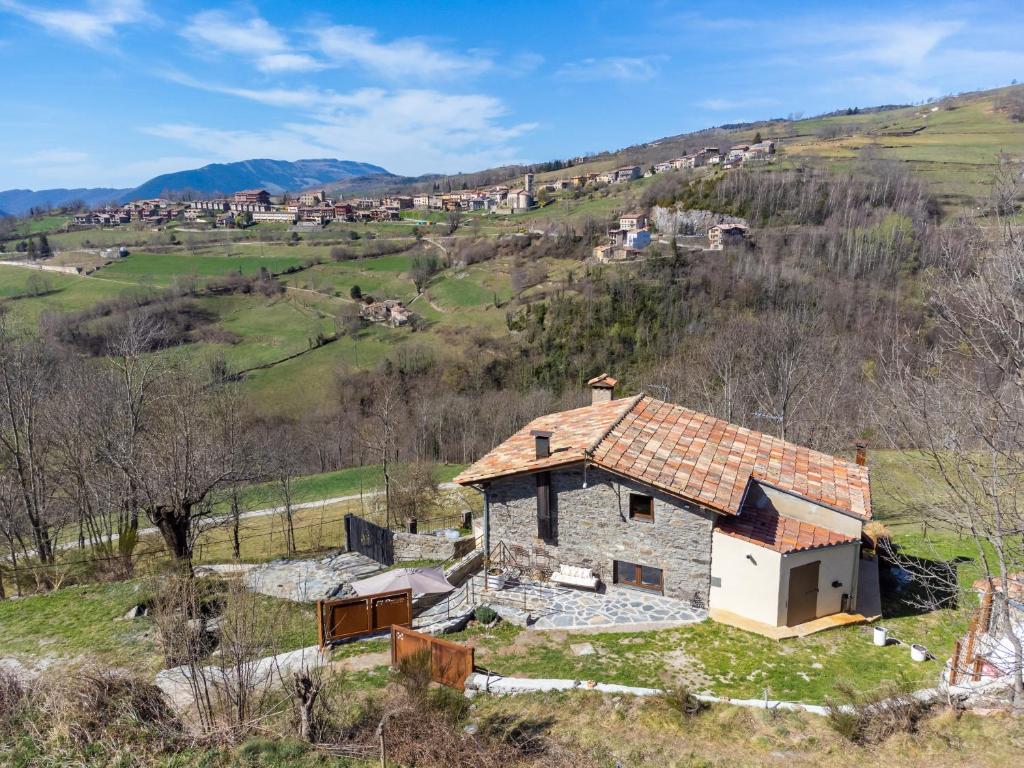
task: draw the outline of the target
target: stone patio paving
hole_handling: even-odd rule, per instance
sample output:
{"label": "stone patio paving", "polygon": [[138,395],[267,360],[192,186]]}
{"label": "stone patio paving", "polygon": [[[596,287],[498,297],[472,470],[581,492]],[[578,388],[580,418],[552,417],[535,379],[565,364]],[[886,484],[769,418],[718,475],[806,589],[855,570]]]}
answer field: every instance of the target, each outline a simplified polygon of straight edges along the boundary
{"label": "stone patio paving", "polygon": [[478,592],[479,602],[490,603],[518,610],[524,618],[528,613],[532,621],[527,625],[536,630],[553,629],[591,630],[668,628],[703,621],[707,616],[706,611],[695,609],[685,602],[660,595],[622,588],[609,587],[604,594],[571,589],[547,583],[524,582],[510,585],[497,592]]}

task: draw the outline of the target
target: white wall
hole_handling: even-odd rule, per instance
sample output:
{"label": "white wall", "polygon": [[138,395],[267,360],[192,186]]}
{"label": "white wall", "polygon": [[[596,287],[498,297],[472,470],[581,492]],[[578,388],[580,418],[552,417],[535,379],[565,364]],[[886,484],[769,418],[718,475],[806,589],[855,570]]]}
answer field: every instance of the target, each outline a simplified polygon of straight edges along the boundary
{"label": "white wall", "polygon": [[782,555],[774,551],[733,537],[716,530],[713,535],[711,573],[710,608],[726,611],[776,627],[779,614],[780,591],[779,587]]}
{"label": "white wall", "polygon": [[[843,610],[842,597],[844,593],[856,597],[857,570],[860,548],[859,542],[850,543],[791,553],[781,557],[781,570],[778,586],[778,612],[775,620],[776,626],[785,625],[787,620],[790,571],[795,567],[820,560],[817,609],[817,617],[829,615]],[[832,587],[833,580],[841,583],[840,587]]]}

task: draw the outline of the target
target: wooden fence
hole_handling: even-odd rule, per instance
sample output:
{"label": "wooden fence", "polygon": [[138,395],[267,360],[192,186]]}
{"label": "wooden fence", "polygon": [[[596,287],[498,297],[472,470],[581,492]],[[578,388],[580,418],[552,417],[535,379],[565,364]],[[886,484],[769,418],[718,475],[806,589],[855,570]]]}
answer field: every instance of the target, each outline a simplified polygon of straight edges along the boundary
{"label": "wooden fence", "polygon": [[318,644],[322,648],[331,643],[348,638],[369,635],[390,628],[394,625],[412,626],[412,591],[407,589],[357,597],[317,601],[317,628]]}
{"label": "wooden fence", "polygon": [[465,681],[475,668],[474,648],[444,640],[399,626],[391,626],[391,664],[396,665],[403,659],[423,651],[428,651],[430,655],[431,677],[434,681],[459,690],[464,690]]}
{"label": "wooden fence", "polygon": [[351,552],[358,552],[383,565],[390,566],[395,563],[393,540],[394,536],[392,531],[355,515],[347,514],[344,519],[345,523],[346,549]]}
{"label": "wooden fence", "polygon": [[983,593],[980,606],[974,610],[965,638],[959,639],[955,642],[950,664],[949,681],[950,685],[957,685],[965,674],[969,674],[971,681],[976,682],[981,679],[984,664],[984,660],[976,655],[976,643],[978,635],[988,633],[990,625],[993,597],[991,590],[987,590]]}

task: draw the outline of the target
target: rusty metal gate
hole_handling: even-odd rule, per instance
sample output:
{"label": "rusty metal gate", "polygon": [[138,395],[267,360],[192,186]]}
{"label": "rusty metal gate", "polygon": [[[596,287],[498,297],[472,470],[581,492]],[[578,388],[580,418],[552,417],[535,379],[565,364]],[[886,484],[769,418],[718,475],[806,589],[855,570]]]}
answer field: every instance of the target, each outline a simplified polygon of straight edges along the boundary
{"label": "rusty metal gate", "polygon": [[349,638],[373,634],[397,625],[412,625],[412,591],[407,589],[349,598],[317,601],[317,626],[318,644],[323,647],[333,642]]}
{"label": "rusty metal gate", "polygon": [[430,655],[431,677],[434,681],[459,690],[464,690],[465,680],[475,669],[475,657],[473,648],[424,634],[396,625],[391,628],[391,661],[394,666],[401,660],[422,651],[428,651]]}
{"label": "rusty metal gate", "polygon": [[394,565],[394,536],[392,531],[351,514],[347,514],[344,519],[347,550],[358,552],[386,566]]}

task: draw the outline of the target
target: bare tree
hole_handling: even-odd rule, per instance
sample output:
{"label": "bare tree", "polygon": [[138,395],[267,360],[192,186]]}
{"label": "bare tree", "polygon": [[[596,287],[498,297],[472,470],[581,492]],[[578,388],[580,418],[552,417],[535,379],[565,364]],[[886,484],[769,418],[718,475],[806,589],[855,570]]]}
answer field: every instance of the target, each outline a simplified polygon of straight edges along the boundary
{"label": "bare tree", "polygon": [[142,432],[132,455],[117,458],[138,492],[140,505],[153,525],[158,528],[168,550],[178,562],[190,569],[195,538],[201,531],[200,523],[214,518],[213,499],[215,492],[258,476],[258,472],[245,453],[225,438],[223,430],[217,428],[217,420],[227,394],[224,390],[215,389],[189,372],[180,371],[163,383],[158,405],[149,408],[145,415],[146,429]]}
{"label": "bare tree", "polygon": [[401,411],[405,408],[400,387],[395,376],[384,372],[373,384],[370,394],[363,403],[366,418],[360,432],[363,443],[374,455],[382,470],[384,485],[384,497],[386,524],[390,527],[392,523],[391,469],[397,456],[398,419]]}
{"label": "bare tree", "polygon": [[56,539],[65,520],[62,513],[58,490],[59,485],[54,473],[56,437],[52,416],[59,388],[59,363],[38,340],[19,340],[12,337],[0,318],[0,471],[11,474],[13,481],[10,486],[15,498],[14,508],[28,524],[36,554],[43,564],[53,563]]}
{"label": "bare tree", "polygon": [[[938,323],[933,346],[922,355],[914,339],[905,339],[887,355],[880,422],[895,445],[912,445],[919,449],[906,458],[915,465],[931,491],[917,510],[932,530],[954,535],[971,544],[993,598],[992,621],[989,628],[1012,649],[1011,694],[1015,707],[1024,708],[1024,660],[1020,610],[1012,608],[1008,586],[1012,576],[1024,570],[1024,548],[1020,545],[1024,527],[1024,247],[1019,239],[1009,236],[1000,246],[980,255],[978,268],[963,269],[961,262],[950,264],[936,282],[932,304]],[[926,600],[932,603],[961,591],[954,569],[919,569],[917,575],[925,587]]]}

